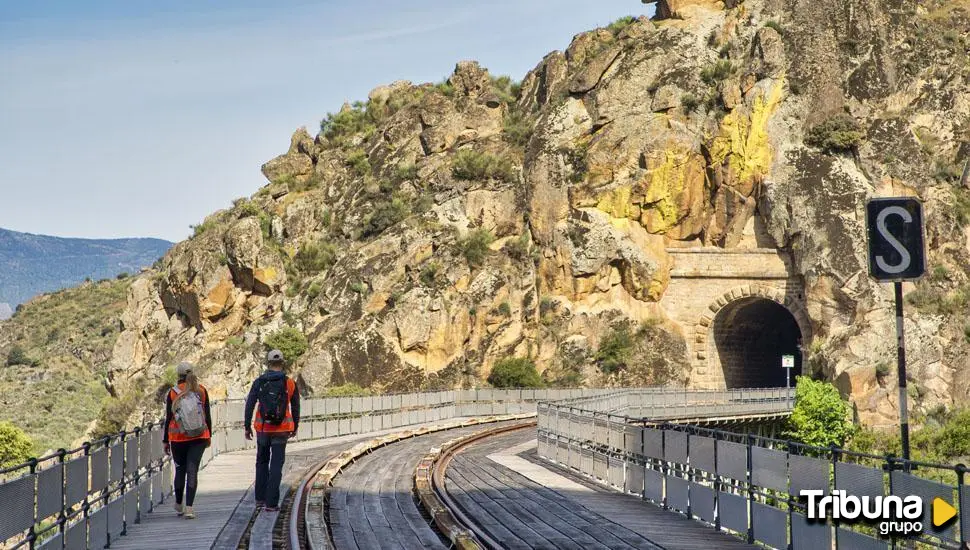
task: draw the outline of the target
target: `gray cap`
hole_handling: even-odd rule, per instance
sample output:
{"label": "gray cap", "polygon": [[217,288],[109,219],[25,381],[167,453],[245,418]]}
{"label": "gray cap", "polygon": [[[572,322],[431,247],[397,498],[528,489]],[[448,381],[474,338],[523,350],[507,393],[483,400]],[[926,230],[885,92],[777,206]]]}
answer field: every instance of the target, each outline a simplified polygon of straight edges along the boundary
{"label": "gray cap", "polygon": [[181,362],[177,367],[177,377],[184,377],[188,373],[194,371],[194,367],[191,363],[185,362]]}
{"label": "gray cap", "polygon": [[266,360],[267,363],[280,363],[284,362],[284,357],[281,351],[277,350],[278,349],[273,349],[267,353]]}

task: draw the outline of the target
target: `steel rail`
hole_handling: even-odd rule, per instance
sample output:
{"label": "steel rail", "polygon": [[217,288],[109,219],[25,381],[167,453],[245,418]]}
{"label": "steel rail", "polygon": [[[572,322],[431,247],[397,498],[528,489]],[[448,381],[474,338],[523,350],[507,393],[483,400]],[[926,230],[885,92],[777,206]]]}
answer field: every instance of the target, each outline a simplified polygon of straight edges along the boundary
{"label": "steel rail", "polygon": [[445,473],[454,455],[464,448],[484,439],[509,432],[535,427],[537,422],[533,421],[485,430],[462,439],[457,443],[443,450],[435,461],[431,472],[432,490],[455,519],[457,523],[472,533],[477,540],[485,547],[491,550],[503,550],[505,547],[496,541],[481,527],[470,518],[467,510],[453,499],[448,492],[445,483]]}

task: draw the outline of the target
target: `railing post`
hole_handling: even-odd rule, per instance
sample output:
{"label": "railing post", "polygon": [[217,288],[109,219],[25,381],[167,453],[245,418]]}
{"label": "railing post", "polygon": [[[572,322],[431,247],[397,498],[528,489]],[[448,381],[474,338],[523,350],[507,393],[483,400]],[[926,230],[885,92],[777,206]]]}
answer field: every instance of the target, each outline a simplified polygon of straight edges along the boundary
{"label": "railing post", "polygon": [[964,478],[967,469],[964,464],[960,463],[955,466],[955,470],[958,478],[957,493],[958,506],[960,513],[959,523],[960,529],[960,540],[962,548],[970,547],[968,543],[970,539],[967,534],[967,530],[970,526],[966,524],[965,518],[968,515],[964,513],[964,506],[970,504],[964,502],[963,494]]}
{"label": "railing post", "polygon": [[[36,479],[32,479],[34,487],[33,494],[34,497],[31,503],[33,521],[30,527],[27,535],[29,542],[29,549],[34,550],[37,536],[35,531],[36,519],[36,503],[37,499],[36,484]],[[33,478],[35,475],[38,462],[36,457],[31,457],[28,462],[29,464],[29,475]]]}
{"label": "railing post", "polygon": [[718,470],[718,442],[720,439],[720,431],[716,429],[712,431],[714,442],[714,450],[713,455],[714,469],[711,473],[713,477],[714,497],[715,509],[716,513],[714,519],[714,526],[717,531],[721,531],[721,512],[719,496],[723,485]]}
{"label": "railing post", "polygon": [[57,450],[58,461],[61,466],[61,478],[60,483],[61,489],[60,509],[57,520],[59,528],[58,530],[62,537],[62,542],[65,531],[66,517],[65,511],[66,493],[66,473],[64,465],[65,459],[67,452],[63,447]]}
{"label": "railing post", "polygon": [[[833,492],[837,486],[838,488],[838,476],[836,467],[841,457],[841,449],[833,443],[830,447],[832,466],[832,485],[831,489]],[[838,550],[839,546],[838,525],[840,520],[836,519],[832,519],[835,538],[835,545],[834,543],[835,550]]]}
{"label": "railing post", "polygon": [[753,504],[755,496],[753,481],[753,469],[752,450],[754,445],[755,437],[753,434],[747,434],[746,439],[747,484],[748,502],[748,525],[747,542],[754,545],[754,535],[753,528],[754,524],[753,511]]}
{"label": "railing post", "polygon": [[666,440],[666,436],[668,424],[665,423],[660,426],[661,434],[661,453],[662,492],[662,506],[664,510],[669,510],[667,491],[667,478],[669,470],[669,465],[665,457]]}

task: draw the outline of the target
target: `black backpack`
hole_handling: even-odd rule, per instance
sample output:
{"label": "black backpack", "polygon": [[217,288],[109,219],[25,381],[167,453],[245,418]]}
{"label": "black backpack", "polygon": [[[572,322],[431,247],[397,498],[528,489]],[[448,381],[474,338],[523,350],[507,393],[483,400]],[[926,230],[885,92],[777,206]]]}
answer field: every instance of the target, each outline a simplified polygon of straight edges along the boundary
{"label": "black backpack", "polygon": [[258,393],[259,409],[261,418],[264,423],[274,425],[278,425],[285,421],[288,403],[288,396],[286,387],[287,377],[263,380]]}

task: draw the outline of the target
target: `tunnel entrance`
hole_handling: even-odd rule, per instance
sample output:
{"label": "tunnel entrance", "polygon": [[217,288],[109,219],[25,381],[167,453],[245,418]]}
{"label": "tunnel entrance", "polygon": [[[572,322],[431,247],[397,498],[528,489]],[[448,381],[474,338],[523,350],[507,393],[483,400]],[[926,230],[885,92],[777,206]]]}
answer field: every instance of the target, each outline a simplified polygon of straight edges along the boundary
{"label": "tunnel entrance", "polygon": [[792,385],[802,370],[802,357],[799,347],[802,337],[801,331],[795,318],[789,310],[774,301],[759,297],[748,297],[727,304],[715,316],[712,327],[717,356],[727,388],[784,387],[786,383],[786,373],[781,364],[782,355],[795,355],[795,365],[791,373]]}

